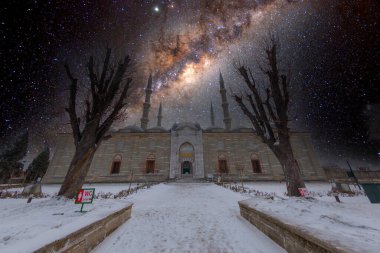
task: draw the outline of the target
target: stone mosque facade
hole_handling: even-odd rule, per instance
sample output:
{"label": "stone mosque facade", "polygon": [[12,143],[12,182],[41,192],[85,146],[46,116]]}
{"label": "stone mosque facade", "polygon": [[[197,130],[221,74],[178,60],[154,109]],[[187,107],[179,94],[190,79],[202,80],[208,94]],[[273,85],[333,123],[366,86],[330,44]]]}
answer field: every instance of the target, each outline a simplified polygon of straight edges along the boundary
{"label": "stone mosque facade", "polygon": [[[145,91],[146,95],[143,105],[143,113],[140,126],[128,126],[117,131],[109,133],[112,137],[102,142],[93,159],[86,181],[90,183],[131,182],[157,182],[184,178],[207,179],[222,177],[224,181],[284,180],[284,175],[280,163],[272,152],[256,135],[252,128],[242,128],[232,129],[226,90],[222,76],[220,74],[220,89],[224,120],[224,128],[215,126],[213,105],[211,103],[210,112],[211,126],[203,130],[198,123],[187,122],[175,123],[170,129],[166,129],[161,126],[162,117],[162,106],[159,107],[156,126],[149,128],[149,120],[150,98],[152,94],[152,78],[150,77]],[[324,175],[317,156],[313,148],[310,134],[301,132],[291,132],[291,141],[293,150],[304,180],[324,180]],[[58,134],[56,145],[56,150],[50,163],[48,170],[43,179],[43,183],[59,183],[63,182],[75,150],[71,133]]]}

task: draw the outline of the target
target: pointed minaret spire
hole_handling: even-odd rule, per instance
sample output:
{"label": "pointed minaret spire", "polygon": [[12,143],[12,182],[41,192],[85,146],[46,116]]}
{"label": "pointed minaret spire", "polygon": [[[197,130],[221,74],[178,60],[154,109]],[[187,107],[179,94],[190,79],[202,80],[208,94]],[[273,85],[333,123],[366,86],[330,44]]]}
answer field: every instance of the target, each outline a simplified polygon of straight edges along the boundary
{"label": "pointed minaret spire", "polygon": [[214,127],[215,125],[215,120],[213,106],[212,102],[211,101],[210,112],[211,122],[211,126]]}
{"label": "pointed minaret spire", "polygon": [[220,87],[221,91],[223,89],[225,89],[223,76],[222,75],[221,71],[219,69],[220,73],[219,77],[220,79]]}
{"label": "pointed minaret spire", "polygon": [[227,92],[225,88],[224,81],[221,72],[220,73],[220,91],[222,99],[222,105],[224,117],[223,121],[225,125],[225,129],[228,130],[232,129],[231,128],[231,119],[230,117],[228,108],[229,106],[227,99],[226,92]]}
{"label": "pointed minaret spire", "polygon": [[146,94],[145,98],[145,102],[143,104],[143,114],[141,120],[141,128],[145,130],[147,129],[148,124],[149,120],[148,115],[149,115],[150,103],[150,97],[152,93],[152,77],[151,73],[148,80],[148,84],[145,90],[145,94]]}
{"label": "pointed minaret spire", "polygon": [[157,127],[161,127],[162,113],[162,106],[161,102],[160,102],[158,114],[157,119]]}

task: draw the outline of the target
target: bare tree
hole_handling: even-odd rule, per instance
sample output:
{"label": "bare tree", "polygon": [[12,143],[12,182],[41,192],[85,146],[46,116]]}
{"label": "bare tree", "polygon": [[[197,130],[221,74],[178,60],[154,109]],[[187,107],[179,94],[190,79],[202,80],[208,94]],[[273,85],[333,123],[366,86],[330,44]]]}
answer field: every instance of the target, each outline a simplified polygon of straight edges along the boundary
{"label": "bare tree", "polygon": [[124,57],[123,61],[111,63],[111,49],[107,48],[102,68],[100,74],[92,56],[90,58],[87,66],[89,82],[89,96],[84,102],[84,115],[80,118],[77,113],[77,103],[78,79],[73,76],[67,63],[65,65],[66,73],[71,83],[70,88],[69,104],[66,110],[69,116],[73,134],[75,147],[75,152],[65,178],[58,195],[73,198],[82,186],[91,164],[94,155],[97,149],[103,140],[109,137],[105,135],[115,120],[119,117],[123,108],[126,108],[127,104],[126,100],[129,96],[128,92],[132,79],[125,73],[130,66],[130,60],[129,56]]}
{"label": "bare tree", "polygon": [[270,36],[270,40],[265,49],[265,53],[267,64],[267,68],[259,67],[269,81],[269,85],[265,86],[264,93],[259,87],[250,68],[247,68],[243,65],[238,67],[239,74],[243,77],[244,81],[250,92],[245,97],[249,105],[247,106],[242,95],[233,94],[233,97],[240,107],[242,111],[249,119],[253,125],[256,133],[260,138],[273,152],[282,166],[287,184],[287,191],[289,196],[300,196],[298,188],[303,188],[305,185],[300,175],[300,170],[294,155],[290,140],[290,131],[288,127],[289,85],[289,76],[280,73],[277,57],[279,45],[278,41],[274,36]]}

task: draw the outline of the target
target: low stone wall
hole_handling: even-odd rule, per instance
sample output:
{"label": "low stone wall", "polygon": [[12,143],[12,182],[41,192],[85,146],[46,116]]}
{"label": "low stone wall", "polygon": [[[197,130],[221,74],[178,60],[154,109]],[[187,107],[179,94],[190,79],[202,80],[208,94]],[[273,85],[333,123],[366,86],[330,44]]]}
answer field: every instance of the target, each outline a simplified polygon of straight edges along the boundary
{"label": "low stone wall", "polygon": [[286,250],[292,253],[340,253],[351,252],[340,245],[335,245],[312,236],[309,232],[305,231],[298,227],[286,224],[275,218],[248,206],[243,200],[239,202],[241,216],[248,220],[252,224]]}
{"label": "low stone wall", "polygon": [[25,186],[25,184],[1,184],[0,186],[0,190],[4,190],[12,188],[20,188]]}
{"label": "low stone wall", "polygon": [[[87,176],[85,180],[85,183],[129,183],[131,179],[130,175],[123,175],[115,174],[117,175],[97,176]],[[161,174],[158,173],[154,174],[138,174],[134,175],[132,182],[135,183],[158,182],[163,182],[167,180],[168,180],[168,176],[164,174]],[[64,176],[59,177],[57,176],[51,177],[47,176],[42,179],[42,183],[45,184],[62,184],[64,180]]]}
{"label": "low stone wall", "polygon": [[44,253],[48,252],[55,253],[59,252],[70,253],[85,253],[89,252],[105,239],[107,236],[115,230],[127,220],[131,217],[132,203],[126,207],[110,215],[79,230],[72,233],[61,239],[55,241],[33,252],[36,253]]}

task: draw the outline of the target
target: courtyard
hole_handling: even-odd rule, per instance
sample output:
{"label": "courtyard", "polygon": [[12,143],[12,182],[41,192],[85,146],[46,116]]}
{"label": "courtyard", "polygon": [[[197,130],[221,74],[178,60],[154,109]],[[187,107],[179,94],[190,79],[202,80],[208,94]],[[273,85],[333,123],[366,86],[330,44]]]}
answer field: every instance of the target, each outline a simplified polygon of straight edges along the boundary
{"label": "courtyard", "polygon": [[132,195],[130,200],[134,203],[131,219],[124,224],[101,243],[93,252],[147,252],[242,252],[286,252],[257,229],[241,217],[239,213],[238,201],[248,198],[247,197],[212,184],[203,183],[195,184],[162,184],[154,186],[152,190],[148,190],[141,194]]}

